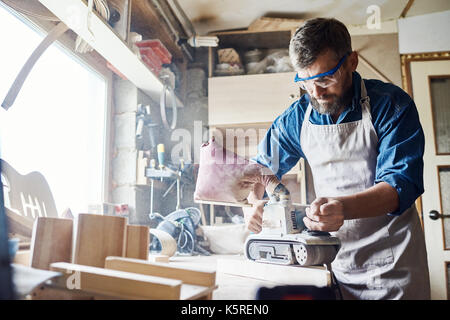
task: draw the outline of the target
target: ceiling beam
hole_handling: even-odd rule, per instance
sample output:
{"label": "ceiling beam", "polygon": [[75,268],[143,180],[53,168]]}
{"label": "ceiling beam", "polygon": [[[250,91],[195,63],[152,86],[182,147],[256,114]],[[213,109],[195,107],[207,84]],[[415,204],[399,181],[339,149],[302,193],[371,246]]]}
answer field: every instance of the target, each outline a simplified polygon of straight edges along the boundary
{"label": "ceiling beam", "polygon": [[402,18],[406,17],[407,14],[409,10],[413,4],[414,0],[409,0],[405,7],[404,8],[401,14],[400,13],[400,18]]}

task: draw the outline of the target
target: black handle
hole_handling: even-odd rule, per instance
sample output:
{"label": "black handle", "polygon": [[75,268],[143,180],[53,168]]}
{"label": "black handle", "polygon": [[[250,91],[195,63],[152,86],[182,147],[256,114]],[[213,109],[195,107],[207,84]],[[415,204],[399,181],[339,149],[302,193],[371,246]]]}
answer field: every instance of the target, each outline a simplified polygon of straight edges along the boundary
{"label": "black handle", "polygon": [[450,217],[450,215],[445,214],[441,214],[437,211],[435,210],[431,210],[429,213],[429,215],[430,219],[435,220],[439,219],[440,218],[446,218]]}

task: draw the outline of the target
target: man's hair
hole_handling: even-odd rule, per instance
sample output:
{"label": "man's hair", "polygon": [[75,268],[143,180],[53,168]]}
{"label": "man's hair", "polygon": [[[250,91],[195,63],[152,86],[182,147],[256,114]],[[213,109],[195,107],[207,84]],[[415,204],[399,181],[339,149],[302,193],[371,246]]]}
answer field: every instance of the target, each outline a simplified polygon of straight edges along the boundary
{"label": "man's hair", "polygon": [[297,29],[290,41],[289,53],[292,64],[297,71],[303,69],[313,64],[317,57],[328,49],[332,51],[336,56],[337,61],[347,53],[352,52],[350,35],[345,25],[341,22],[333,18],[315,18],[306,21],[304,25]]}

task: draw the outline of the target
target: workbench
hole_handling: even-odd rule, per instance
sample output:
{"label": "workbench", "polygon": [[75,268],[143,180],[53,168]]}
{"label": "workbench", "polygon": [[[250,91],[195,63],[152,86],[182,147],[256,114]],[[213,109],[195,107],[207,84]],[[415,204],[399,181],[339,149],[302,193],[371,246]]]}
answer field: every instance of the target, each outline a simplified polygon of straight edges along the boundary
{"label": "workbench", "polygon": [[[216,283],[218,287],[213,293],[213,300],[254,300],[257,291],[259,287],[271,287],[279,285],[306,285],[331,286],[331,272],[324,266],[302,267],[284,266],[247,261],[243,255],[212,255],[210,256],[174,256],[170,258],[170,263],[174,265],[192,266],[212,268],[216,270]],[[281,270],[274,274],[271,270]]]}
{"label": "workbench", "polygon": [[[241,254],[237,255],[186,256],[178,255],[170,257],[169,265],[184,267],[196,267],[206,269],[216,270],[216,288],[212,293],[212,300],[254,300],[259,287],[273,287],[279,285],[304,285],[331,286],[331,273],[325,266],[305,267],[283,266],[249,261]],[[21,262],[18,258],[15,263],[27,264],[25,261]],[[68,298],[62,295],[61,299]]]}

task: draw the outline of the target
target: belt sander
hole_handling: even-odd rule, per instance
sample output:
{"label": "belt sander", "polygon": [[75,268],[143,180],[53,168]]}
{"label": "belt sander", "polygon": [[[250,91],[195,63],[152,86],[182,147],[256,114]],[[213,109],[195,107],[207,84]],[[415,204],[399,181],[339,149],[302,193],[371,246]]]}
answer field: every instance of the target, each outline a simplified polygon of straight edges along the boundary
{"label": "belt sander", "polygon": [[331,263],[335,258],[340,246],[340,240],[326,232],[308,230],[303,223],[303,219],[306,215],[305,210],[308,206],[293,204],[290,200],[289,191],[281,184],[279,184],[264,207],[262,222],[262,231],[257,234],[251,234],[247,239],[245,245],[245,254],[248,259],[260,262],[288,265],[295,264],[306,266],[325,264]]}
{"label": "belt sander", "polygon": [[247,239],[245,245],[245,254],[248,259],[255,261],[287,265],[296,264],[304,266],[328,264],[333,261],[340,247],[340,240],[326,232],[311,231],[306,228],[303,222],[306,206],[296,205],[291,202],[289,191],[270,170],[260,164],[249,161],[230,151],[225,149],[212,138],[209,142],[202,145],[200,156],[200,163],[194,198],[197,203],[211,203],[236,206],[249,206],[247,198],[256,183],[262,184],[270,198],[269,202],[265,205],[263,213],[262,231],[257,234],[251,234]]}

